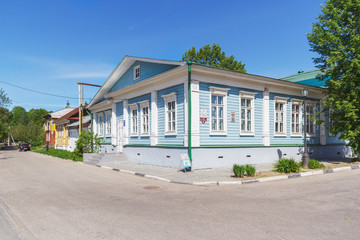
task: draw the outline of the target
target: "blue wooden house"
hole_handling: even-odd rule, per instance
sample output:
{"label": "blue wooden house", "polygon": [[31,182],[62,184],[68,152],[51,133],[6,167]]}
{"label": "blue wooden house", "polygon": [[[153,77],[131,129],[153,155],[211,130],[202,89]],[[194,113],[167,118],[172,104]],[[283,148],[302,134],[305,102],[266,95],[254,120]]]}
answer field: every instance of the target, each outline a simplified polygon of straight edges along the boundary
{"label": "blue wooden house", "polygon": [[[319,119],[327,121],[325,114],[319,113],[322,108],[320,101],[324,96],[324,88],[261,76],[236,72],[197,64],[126,56],[111,74],[89,105],[94,121],[94,130],[104,141],[102,152],[122,152],[132,162],[172,167],[178,167],[181,163],[181,153],[188,152],[192,160],[193,169],[231,166],[235,163],[240,164],[254,164],[275,162],[281,157],[292,157],[300,161],[303,152],[304,134],[304,113],[308,116],[308,125],[307,132],[310,157],[315,159],[342,157],[350,153],[347,147],[334,136],[328,133],[323,125],[318,125],[310,119]],[[309,93],[307,97],[302,97],[302,91],[305,87]],[[307,111],[303,109],[304,101],[307,101]]]}

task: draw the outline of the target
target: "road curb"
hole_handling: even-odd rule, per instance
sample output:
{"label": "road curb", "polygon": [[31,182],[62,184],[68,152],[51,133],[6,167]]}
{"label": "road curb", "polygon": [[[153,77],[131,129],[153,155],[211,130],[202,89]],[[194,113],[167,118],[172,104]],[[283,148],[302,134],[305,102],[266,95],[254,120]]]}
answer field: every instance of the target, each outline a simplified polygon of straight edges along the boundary
{"label": "road curb", "polygon": [[96,166],[102,168],[119,172],[126,173],[146,178],[153,179],[170,183],[189,185],[205,186],[222,185],[233,185],[248,184],[275,181],[305,177],[316,175],[335,173],[345,171],[356,170],[360,169],[360,165],[356,165],[344,167],[334,168],[332,169],[318,170],[307,172],[297,173],[293,174],[276,176],[272,177],[267,177],[247,180],[229,181],[215,181],[193,182],[187,182],[175,181],[157,176],[149,175],[132,171],[117,168],[113,168],[97,164]]}

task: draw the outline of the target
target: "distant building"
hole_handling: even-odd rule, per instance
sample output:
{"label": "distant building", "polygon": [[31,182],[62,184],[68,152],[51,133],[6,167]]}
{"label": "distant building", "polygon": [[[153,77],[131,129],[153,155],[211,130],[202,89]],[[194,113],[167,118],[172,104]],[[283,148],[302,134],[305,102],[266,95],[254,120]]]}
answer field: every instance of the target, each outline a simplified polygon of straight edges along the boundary
{"label": "distant building", "polygon": [[48,144],[51,146],[55,146],[56,144],[56,136],[57,132],[56,125],[54,122],[56,120],[60,118],[64,115],[68,113],[74,109],[69,107],[71,106],[69,104],[68,102],[66,108],[62,109],[52,113],[50,113],[44,116],[45,120],[45,136],[44,141],[45,145]]}
{"label": "distant building", "polygon": [[[322,108],[320,101],[324,96],[324,89],[315,84],[306,84],[310,75],[302,79],[307,73],[299,74],[296,79],[291,76],[284,80],[237,72],[196,64],[189,66],[183,62],[133,57],[126,56],[115,69],[92,100],[88,107],[92,113],[94,121],[94,132],[104,140],[102,152],[123,152],[130,161],[141,163],[179,168],[181,161],[180,153],[191,152],[193,169],[231,166],[235,164],[248,164],[271,163],[282,157],[292,157],[299,161],[303,155],[304,129],[304,113],[309,117],[307,130],[310,158],[333,158],[348,155],[348,150],[343,142],[327,133],[324,126],[315,124],[313,117],[328,122],[324,113],[318,114]],[[309,95],[303,98],[302,93],[303,88],[308,89]],[[304,111],[303,104],[306,99],[308,108]]]}

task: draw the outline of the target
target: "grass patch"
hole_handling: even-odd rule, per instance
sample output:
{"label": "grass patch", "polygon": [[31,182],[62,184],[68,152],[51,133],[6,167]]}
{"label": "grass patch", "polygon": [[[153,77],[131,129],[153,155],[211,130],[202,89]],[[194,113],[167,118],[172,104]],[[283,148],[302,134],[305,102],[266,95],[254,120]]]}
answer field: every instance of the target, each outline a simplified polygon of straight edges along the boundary
{"label": "grass patch", "polygon": [[309,162],[308,166],[310,170],[311,169],[317,169],[326,167],[324,165],[324,164],[321,163],[316,160],[312,159],[310,159]]}
{"label": "grass patch", "polygon": [[302,166],[301,162],[297,162],[292,158],[286,159],[288,158],[280,158],[274,165],[274,171],[275,171],[283,173],[299,172]]}
{"label": "grass patch", "polygon": [[59,149],[49,148],[49,151],[46,151],[46,148],[36,148],[38,149],[34,149],[31,151],[36,152],[42,154],[56,157],[64,159],[67,159],[75,161],[83,161],[83,158],[77,155],[72,152],[64,150]]}

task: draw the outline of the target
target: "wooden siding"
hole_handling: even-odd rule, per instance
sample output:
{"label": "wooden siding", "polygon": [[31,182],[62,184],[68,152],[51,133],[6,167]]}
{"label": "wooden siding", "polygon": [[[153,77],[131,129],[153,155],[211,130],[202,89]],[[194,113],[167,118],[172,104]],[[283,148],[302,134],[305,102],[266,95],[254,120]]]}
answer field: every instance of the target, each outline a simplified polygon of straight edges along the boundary
{"label": "wooden siding", "polygon": [[[200,102],[199,111],[200,111],[199,115],[201,116],[201,109],[207,109],[207,120],[204,124],[200,122],[200,146],[209,145],[262,145],[262,124],[263,93],[258,91],[213,84],[204,83],[200,82],[199,87],[199,104]],[[211,114],[209,86],[229,89],[227,96],[227,111],[226,115],[227,123],[227,134],[218,136],[214,135],[210,135],[210,116]],[[253,92],[256,93],[254,101],[254,136],[240,136],[240,100],[239,91]],[[235,111],[235,122],[231,122],[230,113]]]}
{"label": "wooden siding", "polygon": [[[158,144],[163,145],[183,145],[184,143],[185,122],[184,105],[184,85],[179,85],[166,89],[162,90],[158,92],[158,136],[159,134],[158,140]],[[165,102],[163,96],[174,92],[176,92],[176,122],[177,134],[173,136],[165,136]]]}
{"label": "wooden siding", "polygon": [[[170,70],[178,66],[176,65],[161,64],[155,63],[143,62],[139,61],[135,61],[135,63],[129,67],[129,68],[120,78],[111,89],[109,92],[112,92],[131,85],[144,80],[150,78],[159,74]],[[140,66],[140,76],[138,79],[134,79],[134,67],[138,66],[139,64]]]}
{"label": "wooden siding", "polygon": [[[128,112],[129,112],[128,116],[128,120],[126,124],[128,124],[129,128],[128,127],[129,144],[150,144],[150,136],[141,136],[141,118],[140,107],[138,103],[137,107],[138,111],[138,135],[136,136],[131,136],[131,110],[129,106],[128,107]],[[151,133],[151,94],[148,94],[134,98],[128,100],[128,104],[131,105],[129,104],[137,103],[142,101],[149,100],[149,133]]]}

